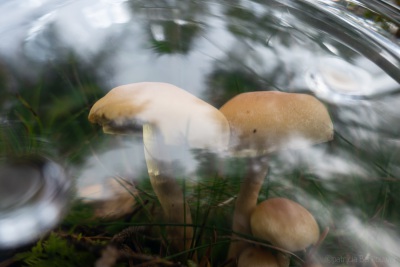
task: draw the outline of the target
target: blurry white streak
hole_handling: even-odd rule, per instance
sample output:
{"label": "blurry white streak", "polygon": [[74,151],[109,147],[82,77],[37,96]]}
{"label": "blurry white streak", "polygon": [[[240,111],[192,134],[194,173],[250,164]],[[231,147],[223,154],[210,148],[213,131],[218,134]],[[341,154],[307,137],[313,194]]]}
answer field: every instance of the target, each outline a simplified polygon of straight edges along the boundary
{"label": "blurry white streak", "polygon": [[47,1],[45,0],[30,0],[26,1],[22,1],[24,2],[20,4],[21,7],[30,8],[36,8],[41,6]]}
{"label": "blurry white streak", "polygon": [[27,34],[24,41],[23,52],[31,59],[38,61],[46,61],[55,59],[57,57],[56,48],[57,42],[50,37],[56,37],[53,35],[56,31],[52,31],[56,28],[55,22],[58,15],[58,11],[53,11],[44,15],[33,22],[28,30]]}
{"label": "blurry white streak", "polygon": [[[145,162],[143,145],[142,141],[136,140],[133,136],[131,141],[123,141],[116,147],[111,147],[106,151],[94,154],[92,157],[88,157],[87,161],[84,166],[80,166],[79,170],[74,170],[77,174],[77,197],[89,200],[97,200],[113,198],[117,191],[110,186],[114,181],[116,177],[120,177],[129,182],[142,178],[141,175],[147,173],[147,167]],[[164,160],[176,164],[181,172],[176,175],[180,178],[193,178],[192,173],[197,169],[197,161],[195,160],[192,152],[182,147],[173,147],[168,151],[170,158]],[[110,136],[107,138],[119,138],[116,136]]]}
{"label": "blurry white streak", "polygon": [[76,0],[18,0],[14,1],[8,1],[18,4],[18,8],[27,10],[32,11],[35,13],[39,11],[41,13],[45,12],[45,13],[56,10],[62,7],[70,4],[74,2]]}
{"label": "blurry white streak", "polygon": [[231,197],[223,201],[218,203],[219,204],[214,205],[217,207],[222,207],[227,205],[234,201],[236,198],[237,197]]}
{"label": "blurry white streak", "polygon": [[129,0],[100,0],[100,2],[111,4],[122,4],[128,1]]}
{"label": "blurry white streak", "polygon": [[354,243],[354,247],[358,248],[358,253],[365,253],[363,257],[367,260],[369,255],[371,260],[387,264],[384,266],[399,266],[400,259],[397,252],[400,251],[400,238],[397,232],[392,229],[383,227],[383,225],[375,225],[362,222],[359,218],[354,215],[352,210],[349,210],[345,216],[339,227],[343,229],[348,233],[352,233],[354,237],[347,239]]}
{"label": "blurry white streak", "polygon": [[120,24],[127,23],[130,19],[130,15],[124,2],[120,1],[117,1],[109,3],[109,1],[102,1],[100,2],[85,8],[82,11],[88,22],[92,27],[97,28],[107,28],[115,24]]}
{"label": "blurry white streak", "polygon": [[386,74],[381,74],[383,75],[375,76],[370,86],[371,86],[371,91],[372,91],[378,94],[382,94],[388,92],[395,92],[395,90],[400,88],[400,84],[391,77]]}
{"label": "blurry white streak", "polygon": [[[136,37],[143,34],[139,23],[132,23],[128,32],[120,43],[118,52],[111,60],[115,70],[114,79],[110,84],[109,89],[118,85],[144,81],[165,82],[170,83],[185,89],[189,92],[201,98],[201,94],[204,87],[204,80],[207,77],[203,74],[208,72],[213,62],[212,56],[221,51],[216,49],[205,39],[199,39],[195,46],[201,48],[198,50],[194,50],[186,56],[176,55],[158,55],[150,53],[143,47],[143,40]],[[223,42],[224,40],[218,37],[226,34],[222,31],[217,31],[214,36],[216,40]],[[136,51],[134,57],[132,57],[132,51]],[[199,51],[205,51],[206,56]],[[194,61],[197,64],[189,64]]]}
{"label": "blurry white streak", "polygon": [[335,221],[332,210],[334,207],[331,205],[327,205],[321,201],[320,196],[308,193],[301,188],[294,185],[290,186],[295,188],[296,192],[293,196],[294,200],[303,206],[313,214],[315,218],[318,222],[321,228],[320,230],[322,231],[326,228],[331,226]]}
{"label": "blurry white streak", "polygon": [[340,176],[345,176],[347,177],[352,176],[357,177],[360,179],[367,179],[371,177],[370,170],[368,170],[352,155],[344,151],[338,151],[335,155],[327,153],[325,149],[316,147],[312,147],[294,151],[292,150],[288,150],[280,151],[278,157],[279,161],[276,166],[270,168],[280,168],[277,166],[282,166],[282,162],[286,162],[286,166],[283,167],[283,171],[287,171],[290,167],[302,165],[308,167],[310,172],[316,174],[319,178],[327,180],[333,180]]}
{"label": "blurry white streak", "polygon": [[[77,187],[78,193],[77,191],[78,197],[82,198],[99,199],[112,197],[112,193],[107,186],[108,180],[115,176],[122,177],[130,181],[137,178],[146,167],[144,159],[143,148],[142,142],[122,142],[118,148],[110,147],[108,151],[96,154],[89,158],[83,167],[79,168],[82,172],[78,174]],[[114,136],[110,136],[110,138],[118,138]]]}
{"label": "blurry white streak", "polygon": [[113,19],[113,23],[119,24],[123,24],[128,22],[131,18],[130,16],[131,16],[128,9],[128,6],[123,4],[118,4],[120,5],[112,5],[110,8],[110,14]]}
{"label": "blurry white streak", "polygon": [[[267,12],[267,8],[266,5],[252,1],[244,0],[242,0],[237,3],[234,4],[241,8],[242,8],[247,11],[253,14],[255,15],[253,16],[263,16]],[[215,1],[215,3],[219,3],[219,1]],[[222,1],[221,3],[223,3]]]}
{"label": "blurry white streak", "polygon": [[[4,1],[0,3],[0,10],[1,14],[0,19],[0,35],[2,36],[2,40],[0,43],[0,52],[3,57],[13,57],[21,53],[21,45],[27,38],[28,32],[32,27],[35,21],[47,14],[55,12],[62,6],[66,5],[72,0],[64,0],[42,1],[40,6],[33,7],[26,0],[21,0],[19,1]],[[16,68],[24,68],[27,66],[23,63],[18,61]],[[33,76],[34,70],[31,70],[30,74]]]}
{"label": "blurry white streak", "polygon": [[368,59],[360,56],[354,59],[354,65],[367,71],[373,78],[370,82],[369,86],[372,93],[381,94],[388,92],[394,91],[400,88],[400,84],[387,74],[380,68],[376,64],[372,62]]}
{"label": "blurry white streak", "polygon": [[185,20],[179,19],[174,19],[174,23],[181,26],[189,24],[190,22]]}
{"label": "blurry white streak", "polygon": [[86,16],[87,20],[92,27],[97,28],[108,28],[112,23],[111,19],[109,15],[109,12],[106,5],[100,3],[96,4],[96,5],[88,7],[83,10],[83,14]]}
{"label": "blurry white streak", "polygon": [[44,15],[32,23],[32,25],[28,31],[26,39],[26,41],[29,41],[34,39],[49,26],[49,24],[53,23],[55,20],[57,13],[56,11],[52,11],[54,12],[50,12]]}
{"label": "blurry white streak", "polygon": [[331,44],[327,42],[323,42],[324,46],[331,52],[336,55],[340,54],[339,53],[339,50],[334,46]]}
{"label": "blurry white streak", "polygon": [[105,32],[97,28],[93,29],[88,23],[87,19],[83,16],[81,12],[76,12],[77,9],[82,10],[85,6],[74,4],[60,10],[57,21],[58,37],[63,46],[71,48],[81,57],[84,59],[88,59],[92,55],[97,53],[104,45],[107,35]]}
{"label": "blurry white streak", "polygon": [[32,216],[30,217],[26,215],[27,213],[23,210],[17,215],[18,219],[16,220],[15,218],[2,220],[2,226],[0,229],[0,239],[3,244],[7,244],[7,246],[12,247],[20,244],[21,240],[31,240],[37,236],[36,227],[37,229],[38,220],[35,220]]}
{"label": "blurry white streak", "polygon": [[130,19],[130,13],[126,1],[105,1],[92,3],[92,1],[84,1],[79,2],[73,2],[68,5],[47,6],[42,8],[48,11],[43,15],[32,23],[25,38],[27,42],[26,48],[29,55],[38,60],[47,60],[53,57],[51,49],[53,45],[51,40],[46,36],[41,36],[48,31],[48,25],[53,24],[55,28],[56,37],[60,39],[62,43],[72,48],[83,57],[87,57],[96,52],[103,46],[104,42],[110,34],[110,31],[97,31],[92,28],[102,30],[116,24],[127,23]]}
{"label": "blurry white streak", "polygon": [[[90,60],[92,55],[93,55],[104,49],[106,43],[111,37],[121,33],[122,27],[110,27],[103,28],[99,27],[93,27],[90,21],[84,13],[84,10],[90,8],[91,1],[79,1],[73,3],[58,10],[58,15],[56,23],[57,31],[57,36],[60,42],[64,46],[73,49],[82,59]],[[108,6],[108,9],[112,10],[111,6],[119,6],[117,8],[123,8],[123,5],[101,3],[97,2],[93,6]],[[116,23],[119,21],[124,21],[114,17],[114,21],[108,20],[107,24],[111,23]]]}
{"label": "blurry white streak", "polygon": [[379,141],[382,137],[380,131],[383,130],[383,133],[394,135],[397,128],[393,126],[399,125],[400,121],[400,116],[398,111],[398,107],[400,103],[400,99],[395,97],[387,98],[381,101],[353,101],[353,104],[342,108],[338,114],[338,119],[347,125],[345,130],[349,130],[354,133],[353,136],[355,140],[364,141],[372,140],[370,141]]}

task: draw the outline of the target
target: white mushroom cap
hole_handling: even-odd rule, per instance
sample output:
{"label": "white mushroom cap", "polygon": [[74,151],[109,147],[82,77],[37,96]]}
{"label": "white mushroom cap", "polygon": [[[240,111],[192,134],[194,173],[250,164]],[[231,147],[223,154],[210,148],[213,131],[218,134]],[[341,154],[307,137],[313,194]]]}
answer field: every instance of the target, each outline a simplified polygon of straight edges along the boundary
{"label": "white mushroom cap", "polygon": [[319,228],[317,223],[311,213],[301,205],[288,199],[282,198],[272,198],[259,203],[252,213],[250,218],[251,230],[254,236],[263,239],[280,248],[293,252],[303,250],[318,241],[319,237]]}
{"label": "white mushroom cap", "polygon": [[240,94],[230,100],[219,109],[227,118],[231,127],[231,142],[230,146],[240,155],[260,155],[279,150],[290,148],[300,148],[309,144],[314,144],[328,141],[333,138],[333,125],[327,110],[323,104],[313,96],[305,94],[287,93],[272,91],[262,91],[258,92],[250,92]]}
{"label": "white mushroom cap", "polygon": [[222,149],[226,147],[229,141],[229,124],[223,115],[215,108],[205,102],[182,89],[170,84],[151,82],[144,82],[125,85],[114,88],[102,98],[95,103],[90,112],[89,117],[89,122],[101,124],[105,133],[129,133],[141,131],[143,125],[148,124],[156,128],[161,134],[165,145],[175,145],[188,144],[189,147],[194,148]]}
{"label": "white mushroom cap", "polygon": [[275,254],[273,256],[272,252],[264,248],[256,247],[248,247],[241,253],[239,257],[237,266],[240,267],[288,267],[290,262],[289,260],[284,261],[279,261]]}

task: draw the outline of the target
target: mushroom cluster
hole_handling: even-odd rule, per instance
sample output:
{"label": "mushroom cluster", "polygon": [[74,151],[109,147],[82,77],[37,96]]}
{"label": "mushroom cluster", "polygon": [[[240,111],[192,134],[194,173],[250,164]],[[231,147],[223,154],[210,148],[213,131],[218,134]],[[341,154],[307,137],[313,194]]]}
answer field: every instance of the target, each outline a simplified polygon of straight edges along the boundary
{"label": "mushroom cluster", "polygon": [[[116,134],[128,134],[140,132],[143,137],[144,149],[148,172],[153,189],[158,198],[168,222],[174,224],[192,224],[190,209],[177,182],[172,159],[174,150],[180,147],[207,149],[214,152],[227,150],[235,156],[246,157],[248,161],[248,168],[236,200],[232,227],[233,233],[252,234],[268,241],[275,245],[291,251],[300,250],[316,242],[319,231],[313,216],[298,204],[281,198],[267,200],[257,206],[258,195],[268,170],[268,154],[281,150],[306,147],[313,144],[329,141],[333,136],[333,126],[329,115],[323,104],[311,95],[267,91],[243,93],[230,100],[218,110],[200,99],[177,87],[169,84],[148,82],[131,84],[116,87],[93,105],[89,115],[89,122],[101,124],[105,133]],[[180,251],[189,248],[193,237],[192,227],[172,226],[167,230],[173,249]],[[246,242],[232,242],[228,254],[228,259],[237,259],[241,251],[239,266],[250,266],[246,262],[265,250],[247,246]],[[282,256],[267,253],[263,256],[256,256],[272,266],[286,266],[287,260],[282,260]],[[295,233],[308,238],[305,246],[292,239]],[[299,226],[285,225],[291,221],[299,221]],[[274,234],[264,234],[271,229]],[[306,220],[311,226],[304,227]],[[289,228],[283,231],[282,226]],[[261,218],[265,219],[260,223]]]}
{"label": "mushroom cluster", "polygon": [[[268,158],[271,153],[286,149],[300,149],[311,145],[328,141],[333,138],[333,125],[328,112],[324,105],[317,99],[311,95],[270,91],[242,93],[236,96],[223,105],[220,109],[227,119],[231,128],[230,148],[235,155],[248,158],[248,168],[237,196],[233,218],[232,229],[234,233],[251,234],[250,227],[250,217],[257,204],[259,192],[262,186],[268,171]],[[231,243],[228,254],[228,259],[236,259],[241,252],[249,245],[243,241],[236,241]]]}

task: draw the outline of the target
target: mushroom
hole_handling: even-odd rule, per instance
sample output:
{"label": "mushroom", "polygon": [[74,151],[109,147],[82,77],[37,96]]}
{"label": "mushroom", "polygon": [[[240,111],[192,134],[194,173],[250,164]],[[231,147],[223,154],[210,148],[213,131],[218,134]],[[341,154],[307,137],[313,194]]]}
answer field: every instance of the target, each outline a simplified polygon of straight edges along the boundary
{"label": "mushroom", "polygon": [[290,263],[288,259],[284,261],[278,259],[277,255],[273,255],[271,251],[264,248],[256,247],[248,247],[241,253],[238,260],[237,267],[288,267]]}
{"label": "mushroom", "polygon": [[[231,131],[230,146],[236,155],[248,158],[248,168],[236,200],[233,218],[232,229],[234,233],[250,234],[249,217],[257,203],[258,195],[268,170],[268,154],[281,150],[306,147],[313,144],[329,141],[333,138],[333,125],[326,108],[321,102],[311,95],[268,91],[242,93],[236,96],[221,107],[220,111],[225,115],[230,125]],[[227,258],[235,258],[247,245],[244,241],[231,242]]]}
{"label": "mushroom", "polygon": [[309,211],[299,204],[291,200],[284,198],[272,198],[262,202],[256,206],[251,215],[250,220],[251,229],[253,236],[263,239],[269,242],[273,245],[288,251],[293,252],[304,250],[311,245],[315,244],[319,239],[320,234],[318,225],[312,214]]}
{"label": "mushroom", "polygon": [[[174,155],[173,151],[185,148],[190,149],[208,149],[214,152],[226,148],[229,138],[229,124],[221,112],[205,102],[182,89],[170,84],[151,82],[144,82],[125,85],[114,88],[94,104],[89,115],[89,122],[101,124],[105,133],[116,134],[127,134],[134,133],[139,131],[143,133],[144,150],[148,171],[153,189],[158,198],[168,222],[175,224],[192,224],[190,210],[184,199],[184,195],[175,178],[173,159]],[[168,233],[173,249],[181,251],[190,247],[193,231],[190,227],[172,227],[168,227]]]}

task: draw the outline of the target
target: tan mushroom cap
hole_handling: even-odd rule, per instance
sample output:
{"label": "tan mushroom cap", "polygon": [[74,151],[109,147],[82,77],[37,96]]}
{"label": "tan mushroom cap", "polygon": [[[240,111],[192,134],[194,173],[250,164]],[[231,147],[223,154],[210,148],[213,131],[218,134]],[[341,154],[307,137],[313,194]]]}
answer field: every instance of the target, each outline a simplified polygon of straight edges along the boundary
{"label": "tan mushroom cap", "polygon": [[240,267],[288,267],[290,262],[288,259],[285,263],[279,261],[277,257],[276,256],[272,254],[272,252],[264,248],[256,247],[248,247],[241,253],[239,257],[237,266]]}
{"label": "tan mushroom cap", "polygon": [[303,250],[311,245],[316,243],[319,239],[319,228],[317,222],[309,211],[299,204],[288,199],[282,198],[272,198],[259,203],[251,215],[250,221],[252,234],[256,237],[263,239],[280,248],[293,252]]}
{"label": "tan mushroom cap", "polygon": [[220,149],[226,147],[229,140],[229,125],[226,119],[219,110],[182,89],[168,83],[144,82],[125,85],[114,88],[102,98],[95,103],[90,111],[89,117],[89,121],[93,123],[97,123],[102,126],[105,133],[118,134],[126,134],[134,132],[142,131],[142,126],[146,124],[157,128],[162,135],[164,143],[168,145],[178,145],[186,143],[193,148],[203,148]]}
{"label": "tan mushroom cap", "polygon": [[324,105],[314,97],[306,94],[288,93],[272,91],[262,91],[258,92],[249,92],[240,94],[230,100],[219,109],[225,115],[229,122],[231,127],[231,142],[230,146],[234,148],[239,155],[260,155],[279,150],[289,148],[301,148],[309,143],[314,144],[328,141],[333,138],[333,125],[328,112]]}

